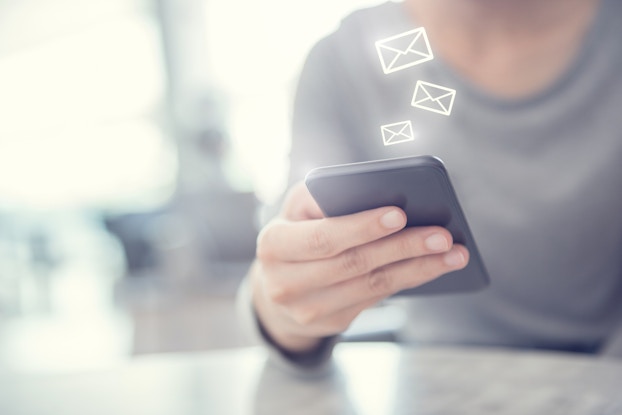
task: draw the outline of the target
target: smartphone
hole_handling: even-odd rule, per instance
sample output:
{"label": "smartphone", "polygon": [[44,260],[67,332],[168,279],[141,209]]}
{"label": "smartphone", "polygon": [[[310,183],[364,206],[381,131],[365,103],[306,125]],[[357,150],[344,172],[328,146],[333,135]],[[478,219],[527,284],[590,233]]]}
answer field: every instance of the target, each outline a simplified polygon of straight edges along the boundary
{"label": "smartphone", "polygon": [[407,216],[407,227],[418,226],[440,226],[446,228],[452,235],[455,243],[463,244],[469,250],[470,256],[468,265],[463,269],[451,272],[418,287],[401,291],[398,295],[454,293],[479,290],[489,285],[490,280],[454,190],[443,162],[439,158],[431,156],[408,157],[322,167],[311,170],[306,176],[305,181],[307,188],[326,216],[331,217],[351,214],[385,206],[397,206],[404,210]]}

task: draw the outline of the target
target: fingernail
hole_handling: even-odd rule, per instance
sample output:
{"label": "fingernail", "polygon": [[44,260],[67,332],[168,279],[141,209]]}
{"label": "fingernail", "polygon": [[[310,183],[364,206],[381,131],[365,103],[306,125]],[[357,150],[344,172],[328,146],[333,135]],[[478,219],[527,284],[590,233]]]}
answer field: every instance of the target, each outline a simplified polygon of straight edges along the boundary
{"label": "fingernail", "polygon": [[465,259],[464,255],[463,254],[460,250],[452,250],[445,255],[444,260],[445,264],[453,268],[457,268],[464,265]]}
{"label": "fingernail", "polygon": [[397,211],[393,210],[381,216],[381,222],[383,226],[389,229],[401,228],[404,224],[404,216]]}
{"label": "fingernail", "polygon": [[445,251],[449,248],[449,244],[446,237],[441,234],[434,234],[425,239],[424,243],[426,247],[431,251]]}

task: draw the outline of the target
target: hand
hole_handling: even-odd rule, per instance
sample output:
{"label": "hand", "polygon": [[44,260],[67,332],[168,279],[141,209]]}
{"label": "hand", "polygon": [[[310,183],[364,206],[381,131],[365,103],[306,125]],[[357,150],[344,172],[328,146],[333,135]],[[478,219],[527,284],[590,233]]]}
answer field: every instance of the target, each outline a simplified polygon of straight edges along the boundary
{"label": "hand", "polygon": [[465,267],[469,257],[467,249],[461,245],[453,245],[450,233],[442,227],[413,227],[404,229],[406,222],[406,214],[398,207],[384,207],[341,217],[325,218],[302,182],[291,189],[279,217],[268,224],[258,236],[257,256],[250,273],[254,307],[263,326],[273,340],[283,348],[292,352],[312,351],[322,337],[337,334],[345,330],[360,312],[387,297],[401,290],[418,286],[448,272]]}

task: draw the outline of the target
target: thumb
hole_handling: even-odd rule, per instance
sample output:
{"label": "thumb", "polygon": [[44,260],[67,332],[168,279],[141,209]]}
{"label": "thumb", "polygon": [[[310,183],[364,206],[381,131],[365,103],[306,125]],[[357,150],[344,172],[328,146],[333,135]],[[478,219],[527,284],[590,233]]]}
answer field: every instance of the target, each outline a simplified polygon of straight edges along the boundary
{"label": "thumb", "polygon": [[296,221],[318,219],[324,218],[324,215],[317,203],[309,192],[306,186],[302,181],[296,184],[289,190],[284,202],[280,215],[287,219]]}

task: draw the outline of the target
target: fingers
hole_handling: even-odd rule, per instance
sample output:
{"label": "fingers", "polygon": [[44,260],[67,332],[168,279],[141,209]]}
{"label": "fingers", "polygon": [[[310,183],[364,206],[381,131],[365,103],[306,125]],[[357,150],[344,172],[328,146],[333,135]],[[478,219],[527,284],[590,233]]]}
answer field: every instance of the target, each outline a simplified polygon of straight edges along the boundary
{"label": "fingers", "polygon": [[398,262],[377,269],[365,275],[345,282],[335,291],[335,295],[339,295],[338,291],[348,292],[358,298],[372,298],[378,296],[387,297],[405,289],[417,287],[449,272],[464,268],[467,264],[469,259],[468,249],[461,245],[454,245],[447,253],[430,255]]}
{"label": "fingers", "polygon": [[465,267],[469,258],[468,250],[462,245],[454,245],[448,252],[419,257],[392,263],[363,275],[336,284],[327,289],[313,291],[313,294],[297,298],[286,299],[281,301],[285,306],[292,305],[289,310],[299,324],[310,325],[318,324],[323,320],[330,321],[330,317],[342,313],[343,310],[355,308],[359,304],[373,304],[382,299],[402,290],[419,286],[449,272]]}
{"label": "fingers", "polygon": [[468,263],[468,252],[464,246],[455,245],[448,252],[421,257],[394,263],[362,276],[348,280],[334,286],[329,289],[316,291],[312,294],[290,302],[281,303],[284,312],[289,316],[291,332],[307,336],[315,336],[320,337],[345,331],[351,323],[363,310],[372,306],[384,298],[401,290],[418,286],[448,272],[462,268]]}
{"label": "fingers", "polygon": [[300,261],[309,261],[333,257],[351,248],[374,241],[401,230],[406,225],[406,217],[403,211],[395,207],[383,207],[346,216],[294,222],[279,220],[273,222],[259,234],[257,246],[257,257],[264,260],[295,262]]}
{"label": "fingers", "polygon": [[266,265],[270,270],[276,284],[280,285],[280,296],[284,297],[288,296],[292,297],[299,293],[305,293],[315,289],[325,287],[365,274],[389,264],[408,259],[448,251],[452,244],[452,236],[446,229],[438,227],[417,227],[407,229],[364,245],[353,247],[333,257],[306,263],[304,267],[300,267],[295,263],[287,263],[277,262]]}

